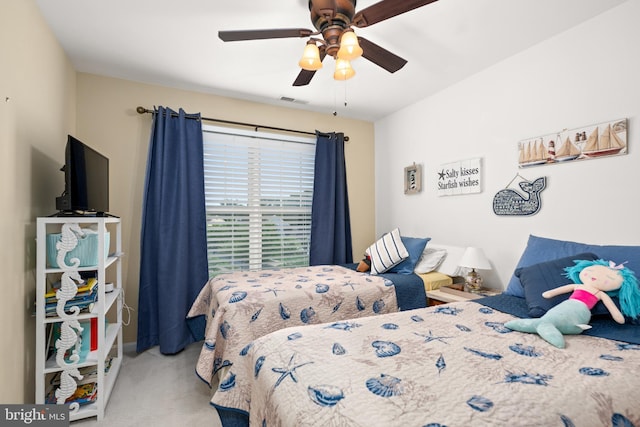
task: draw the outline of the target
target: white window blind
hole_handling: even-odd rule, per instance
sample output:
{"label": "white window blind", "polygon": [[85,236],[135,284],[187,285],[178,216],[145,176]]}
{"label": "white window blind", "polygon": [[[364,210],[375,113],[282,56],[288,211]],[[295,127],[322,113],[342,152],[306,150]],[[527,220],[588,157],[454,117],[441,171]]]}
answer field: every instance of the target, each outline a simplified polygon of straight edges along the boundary
{"label": "white window blind", "polygon": [[205,193],[207,220],[207,246],[210,278],[223,272],[302,266],[308,266],[314,169],[315,138],[291,137],[208,126],[203,126]]}

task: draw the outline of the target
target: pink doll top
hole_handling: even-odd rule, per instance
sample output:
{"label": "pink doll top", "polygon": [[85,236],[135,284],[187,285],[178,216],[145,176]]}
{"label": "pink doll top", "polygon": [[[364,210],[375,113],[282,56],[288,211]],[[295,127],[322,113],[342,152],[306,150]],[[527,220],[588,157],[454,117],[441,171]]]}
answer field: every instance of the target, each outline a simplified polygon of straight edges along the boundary
{"label": "pink doll top", "polygon": [[575,289],[569,298],[583,302],[590,310],[596,305],[599,300],[595,295],[585,290],[581,289]]}

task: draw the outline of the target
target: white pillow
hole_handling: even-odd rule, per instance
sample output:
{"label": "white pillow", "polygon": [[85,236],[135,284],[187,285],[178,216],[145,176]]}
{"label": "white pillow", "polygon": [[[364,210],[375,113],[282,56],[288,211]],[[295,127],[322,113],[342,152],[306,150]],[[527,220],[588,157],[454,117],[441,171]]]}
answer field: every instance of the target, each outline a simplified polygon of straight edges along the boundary
{"label": "white pillow", "polygon": [[419,259],[414,268],[414,273],[418,274],[427,273],[436,270],[441,264],[447,256],[447,250],[443,249],[426,247],[422,253]]}
{"label": "white pillow", "polygon": [[465,269],[459,266],[459,263],[466,249],[465,247],[458,247],[429,242],[428,247],[432,249],[443,249],[447,252],[446,256],[436,270],[441,273],[452,277],[464,275]]}
{"label": "white pillow", "polygon": [[399,229],[397,228],[392,231],[384,235],[366,250],[366,254],[370,256],[371,260],[371,274],[377,274],[384,273],[407,258],[409,254],[401,239]]}

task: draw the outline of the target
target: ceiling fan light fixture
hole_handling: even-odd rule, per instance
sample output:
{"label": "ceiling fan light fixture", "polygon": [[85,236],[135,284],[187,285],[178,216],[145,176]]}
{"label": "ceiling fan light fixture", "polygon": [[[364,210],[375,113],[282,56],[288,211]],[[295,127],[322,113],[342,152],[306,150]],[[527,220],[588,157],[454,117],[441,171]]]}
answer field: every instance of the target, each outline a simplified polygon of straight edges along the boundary
{"label": "ceiling fan light fixture", "polygon": [[363,50],[360,46],[356,35],[353,31],[349,29],[344,32],[341,37],[340,44],[340,48],[337,54],[337,58],[348,60],[350,61],[359,58],[363,54]]}
{"label": "ceiling fan light fixture", "polygon": [[336,61],[336,66],[334,74],[334,80],[347,80],[351,78],[355,75],[355,70],[351,66],[350,62],[348,60],[337,58]]}
{"label": "ceiling fan light fixture", "polygon": [[299,64],[302,69],[294,81],[293,86],[307,86],[317,70],[322,67],[322,60],[329,55],[337,61],[333,79],[346,80],[354,76],[355,72],[348,62],[361,56],[390,73],[400,70],[408,61],[362,37],[356,36],[352,27],[361,29],[427,5],[438,0],[381,0],[376,3],[356,12],[356,0],[302,0],[308,3],[312,23],[316,31],[304,28],[283,28],[225,31],[218,31],[219,38],[224,42],[288,38],[306,38],[308,43]]}
{"label": "ceiling fan light fixture", "polygon": [[320,59],[319,49],[314,41],[308,41],[304,49],[302,57],[299,62],[299,65],[302,69],[310,71],[314,71],[322,68],[322,62]]}

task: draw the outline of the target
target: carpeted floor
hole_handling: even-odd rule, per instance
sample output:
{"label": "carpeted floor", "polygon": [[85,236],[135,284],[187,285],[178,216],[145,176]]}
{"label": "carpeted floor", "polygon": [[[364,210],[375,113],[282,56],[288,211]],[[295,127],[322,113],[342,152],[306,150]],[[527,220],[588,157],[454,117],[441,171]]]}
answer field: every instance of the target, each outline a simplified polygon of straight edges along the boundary
{"label": "carpeted floor", "polygon": [[170,356],[162,355],[156,347],[139,354],[135,354],[135,349],[126,347],[121,369],[106,409],[104,418],[101,422],[94,417],[71,422],[71,427],[99,426],[110,427],[136,427],[143,426],[166,427],[197,426],[220,427],[220,421],[215,409],[208,403],[213,391],[195,375],[195,367],[202,343],[193,343],[179,354]]}

